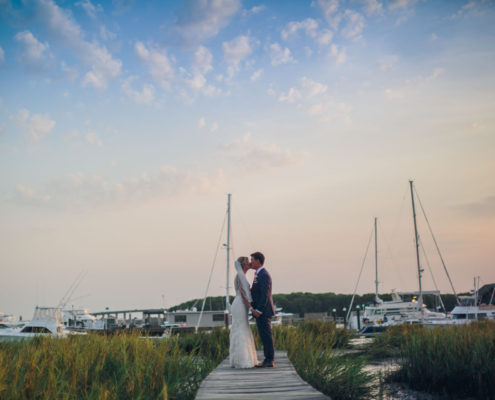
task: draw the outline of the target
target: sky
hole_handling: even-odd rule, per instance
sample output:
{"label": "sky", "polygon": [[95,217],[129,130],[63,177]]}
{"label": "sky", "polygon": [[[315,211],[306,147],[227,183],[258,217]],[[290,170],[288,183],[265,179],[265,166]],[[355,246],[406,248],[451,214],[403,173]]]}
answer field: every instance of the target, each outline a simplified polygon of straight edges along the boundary
{"label": "sky", "polygon": [[378,220],[378,279],[380,292],[416,290],[418,283],[409,180],[414,180],[424,289],[452,293],[419,204],[420,199],[457,292],[471,289],[476,275],[482,284],[495,282],[495,12],[494,1],[359,0],[267,1],[236,0],[146,1],[118,0],[108,1],[0,0],[0,311],[30,318],[35,305],[57,306],[79,274],[84,276],[67,305],[92,310],[171,306],[204,295],[211,269],[210,295],[224,295],[226,286],[225,230],[221,236],[229,192],[232,196],[232,243],[234,257],[262,251],[273,280],[274,293],[307,292],[353,293],[361,266],[365,265],[357,293],[374,292],[375,273],[373,242],[365,258],[375,216]]}

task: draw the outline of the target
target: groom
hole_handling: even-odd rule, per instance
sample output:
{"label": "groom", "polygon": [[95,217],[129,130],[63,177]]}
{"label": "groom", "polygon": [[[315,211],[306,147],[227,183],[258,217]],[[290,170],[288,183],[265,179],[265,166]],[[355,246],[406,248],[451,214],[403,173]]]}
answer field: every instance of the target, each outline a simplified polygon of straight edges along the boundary
{"label": "groom", "polygon": [[252,315],[256,318],[256,322],[258,330],[263,346],[265,360],[257,367],[274,367],[274,350],[273,337],[271,325],[271,319],[275,314],[275,310],[272,298],[272,283],[270,275],[263,266],[265,259],[264,255],[260,252],[256,252],[251,255],[251,268],[255,270],[255,275],[251,291],[253,301],[250,308]]}

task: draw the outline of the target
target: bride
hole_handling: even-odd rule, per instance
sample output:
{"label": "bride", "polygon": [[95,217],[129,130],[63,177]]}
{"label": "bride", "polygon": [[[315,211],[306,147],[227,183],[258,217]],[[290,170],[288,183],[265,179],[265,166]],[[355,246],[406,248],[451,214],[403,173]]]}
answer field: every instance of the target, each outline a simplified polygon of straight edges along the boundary
{"label": "bride", "polygon": [[231,306],[232,320],[232,324],[230,334],[230,365],[234,368],[250,368],[255,367],[258,363],[255,345],[252,333],[248,321],[248,310],[252,301],[249,284],[245,275],[246,272],[251,268],[247,257],[240,257],[235,263],[237,274],[234,283],[235,286],[236,296]]}

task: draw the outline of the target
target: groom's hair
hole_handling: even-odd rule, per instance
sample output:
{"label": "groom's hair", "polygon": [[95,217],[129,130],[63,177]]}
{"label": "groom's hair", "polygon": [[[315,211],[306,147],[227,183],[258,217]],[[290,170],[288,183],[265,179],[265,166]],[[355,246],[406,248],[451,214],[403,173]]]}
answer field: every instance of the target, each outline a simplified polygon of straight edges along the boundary
{"label": "groom's hair", "polygon": [[260,262],[261,265],[263,265],[265,260],[265,256],[260,252],[254,252],[256,253],[252,253],[251,256],[252,257]]}

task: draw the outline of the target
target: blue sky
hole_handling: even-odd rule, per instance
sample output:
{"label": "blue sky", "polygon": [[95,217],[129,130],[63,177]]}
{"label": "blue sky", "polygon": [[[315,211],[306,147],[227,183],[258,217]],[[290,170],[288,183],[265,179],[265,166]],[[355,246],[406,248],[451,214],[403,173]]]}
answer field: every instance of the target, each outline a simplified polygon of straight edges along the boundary
{"label": "blue sky", "polygon": [[[238,207],[236,254],[246,254],[257,248],[265,252],[277,283],[274,291],[352,291],[374,215],[379,217],[391,250],[384,267],[382,287],[410,290],[415,274],[408,205],[404,205],[409,179],[414,179],[431,215],[457,287],[468,290],[473,275],[480,275],[485,282],[493,282],[495,197],[494,172],[495,12],[493,1],[337,0],[266,2],[232,0],[176,2],[5,0],[0,1],[0,212],[0,265],[5,273],[0,288],[1,311],[29,314],[34,303],[56,303],[81,269],[89,272],[80,290],[88,293],[79,304],[91,308],[159,305],[164,293],[169,306],[203,293],[225,206],[226,193],[233,193],[234,208]],[[223,267],[218,265],[211,294],[224,292]],[[373,290],[371,269],[359,291]],[[449,290],[445,279],[437,278],[441,290]]]}

